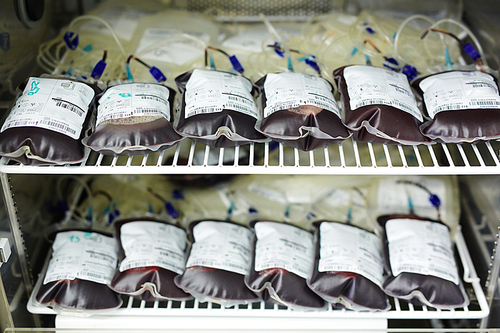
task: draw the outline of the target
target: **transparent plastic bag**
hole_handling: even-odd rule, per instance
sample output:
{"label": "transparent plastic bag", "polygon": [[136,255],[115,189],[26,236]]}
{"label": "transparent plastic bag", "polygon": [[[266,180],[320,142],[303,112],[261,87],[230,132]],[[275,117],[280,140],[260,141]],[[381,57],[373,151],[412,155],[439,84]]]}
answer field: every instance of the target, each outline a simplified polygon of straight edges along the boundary
{"label": "transparent plastic bag", "polygon": [[180,141],[182,137],[175,132],[171,124],[173,120],[173,105],[175,94],[174,90],[161,84],[145,83],[135,83],[130,82],[115,85],[108,88],[99,101],[96,124],[90,136],[84,139],[83,143],[93,150],[104,154],[117,155],[130,155],[150,153],[162,150]]}
{"label": "transparent plastic bag", "polygon": [[31,77],[26,83],[20,86],[22,90],[14,106],[11,110],[0,131],[0,155],[5,156],[25,164],[61,164],[81,162],[84,158],[84,148],[80,141],[83,137],[94,108],[94,100],[102,91],[95,81],[64,77]]}
{"label": "transparent plastic bag", "polygon": [[219,221],[200,221],[192,223],[190,227],[193,240],[185,272],[174,279],[177,286],[192,295],[201,302],[210,301],[228,307],[239,304],[248,304],[258,300],[257,296],[246,287],[244,279],[250,268],[251,257],[252,253],[253,232],[246,227],[232,223]]}
{"label": "transparent plastic bag", "polygon": [[309,288],[325,300],[339,307],[360,311],[387,311],[390,307],[388,299],[382,288],[384,264],[381,238],[367,231],[351,225],[324,221],[315,223],[316,233],[316,251],[314,267],[311,277],[307,280]]}
{"label": "transparent plastic bag", "polygon": [[430,142],[421,133],[419,128],[423,119],[406,77],[405,76],[386,69],[367,66],[347,66],[334,70],[334,76],[340,93],[344,108],[344,123],[353,133],[354,140],[362,141],[411,145]]}
{"label": "transparent plastic bag", "polygon": [[58,312],[63,312],[68,314],[83,315],[97,314],[103,311],[121,307],[122,301],[118,294],[108,287],[115,270],[118,257],[116,239],[93,232],[75,231],[65,231],[57,234],[52,247],[52,257],[49,263],[48,268],[36,296],[36,302],[40,305],[44,305],[53,309]]}
{"label": "transparent plastic bag", "polygon": [[416,305],[425,305],[440,309],[450,310],[467,306],[469,302],[459,275],[458,267],[453,250],[448,227],[439,221],[433,221],[413,215],[396,215],[379,216],[378,221],[384,229],[384,249],[386,260],[386,269],[390,273],[383,286],[385,292],[391,296],[406,300]]}
{"label": "transparent plastic bag", "polygon": [[227,147],[254,142],[262,142],[268,140],[265,136],[254,129],[258,111],[253,98],[253,88],[251,82],[242,76],[223,72],[196,69],[178,76],[175,80],[179,90],[182,94],[182,101],[181,110],[175,122],[175,130],[181,135],[215,148]]}
{"label": "transparent plastic bag", "polygon": [[256,234],[254,245],[255,249],[249,274],[245,278],[245,285],[265,301],[284,305],[294,310],[306,311],[317,310],[326,310],[326,303],[307,287],[306,280],[310,276],[314,259],[314,242],[312,234],[294,226],[276,222],[259,221],[251,224]]}
{"label": "transparent plastic bag", "polygon": [[192,297],[176,286],[173,279],[185,270],[186,235],[184,230],[163,221],[148,217],[143,217],[118,221],[114,223],[115,233],[119,247],[121,259],[117,270],[110,284],[111,288],[118,293],[130,295],[145,301],[168,300],[186,300]]}
{"label": "transparent plastic bag", "polygon": [[340,142],[350,137],[348,130],[342,123],[338,107],[334,98],[331,84],[322,78],[312,75],[285,72],[276,74],[272,73],[268,74],[254,84],[259,90],[259,98],[262,110],[260,117],[255,126],[257,130],[275,141],[280,142],[286,145],[306,151]]}
{"label": "transparent plastic bag", "polygon": [[498,84],[494,76],[482,72],[453,71],[433,75],[413,81],[413,86],[419,93],[423,102],[425,112],[428,118],[421,127],[422,133],[434,141],[445,143],[457,143],[483,141],[500,139],[500,98]]}

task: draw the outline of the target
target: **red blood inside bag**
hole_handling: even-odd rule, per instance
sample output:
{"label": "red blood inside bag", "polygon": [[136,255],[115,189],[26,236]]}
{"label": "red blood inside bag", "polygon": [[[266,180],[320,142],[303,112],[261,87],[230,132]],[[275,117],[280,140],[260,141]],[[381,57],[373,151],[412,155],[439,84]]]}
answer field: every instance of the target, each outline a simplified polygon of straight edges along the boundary
{"label": "red blood inside bag", "polygon": [[115,239],[93,232],[71,231],[57,233],[52,248],[52,256],[42,284],[36,296],[36,301],[57,310],[59,308],[77,310],[99,310],[112,309],[121,306],[122,301],[118,294],[111,290],[108,285],[114,273],[117,261],[117,248]]}
{"label": "red blood inside bag", "polygon": [[460,143],[500,139],[500,98],[498,85],[493,76],[482,72],[467,72],[456,71],[432,75],[413,82],[413,86],[420,94],[424,103],[424,109],[429,118],[421,127],[422,133],[434,141],[445,143]]}
{"label": "red blood inside bag", "polygon": [[386,264],[389,275],[383,286],[386,293],[391,296],[407,300],[416,305],[426,305],[441,309],[452,309],[469,305],[468,300],[463,287],[454,255],[448,227],[441,222],[408,215],[386,215],[378,218],[378,222],[385,229],[384,242],[384,249],[386,257]]}
{"label": "red blood inside bag", "polygon": [[99,105],[97,113],[96,126],[92,134],[84,140],[84,144],[95,151],[105,154],[116,155],[131,155],[155,152],[165,149],[183,139],[180,135],[175,132],[170,122],[173,121],[173,103],[176,91],[161,84],[139,83],[128,83],[113,86],[108,89],[99,100]]}
{"label": "red blood inside bag", "polygon": [[344,107],[345,118],[344,123],[353,133],[353,137],[359,141],[376,142],[390,144],[416,144],[430,142],[421,133],[419,127],[422,123],[423,119],[406,76],[386,69],[367,66],[347,66],[335,70],[334,74]]}
{"label": "red blood inside bag", "polygon": [[255,83],[259,90],[263,112],[262,118],[257,122],[256,127],[258,131],[278,142],[306,151],[325,146],[345,140],[351,135],[341,121],[338,107],[333,96],[331,84],[319,77],[298,73],[272,73],[265,76]]}
{"label": "red blood inside bag", "polygon": [[194,296],[201,302],[210,301],[222,304],[227,307],[239,304],[246,304],[258,300],[257,296],[245,286],[244,279],[250,268],[252,249],[253,233],[250,229],[233,223],[216,221],[193,222],[190,227],[194,242],[191,249],[184,273],[175,278],[176,285]]}
{"label": "red blood inside bag", "polygon": [[117,221],[114,225],[116,236],[118,240],[121,258],[119,266],[110,284],[111,288],[117,292],[130,295],[142,300],[150,301],[161,300],[185,300],[191,297],[176,286],[173,279],[184,271],[186,239],[186,234],[182,229],[162,221],[150,218],[141,218]]}
{"label": "red blood inside bag", "polygon": [[94,99],[101,91],[96,84],[89,84],[66,78],[39,78],[31,77],[26,84],[20,87],[23,91],[12,108],[0,131],[0,156],[5,156],[25,164],[57,164],[76,163],[82,161],[84,157],[84,148],[80,141],[84,134],[94,107]]}
{"label": "red blood inside bag", "polygon": [[363,311],[381,311],[388,310],[390,306],[386,295],[382,289],[384,264],[381,239],[374,234],[351,225],[329,222],[321,222],[314,225],[317,229],[316,256],[313,273],[308,282],[308,286],[321,297],[339,307]]}
{"label": "red blood inside bag", "polygon": [[308,288],[306,281],[310,274],[314,258],[314,244],[312,234],[295,226],[272,222],[255,222],[254,227],[256,234],[255,249],[250,271],[245,280],[247,286],[265,301],[284,305],[296,310],[320,310],[325,309],[325,302]]}
{"label": "red blood inside bag", "polygon": [[265,136],[255,130],[255,125],[258,115],[257,107],[252,94],[253,88],[249,80],[239,75],[222,72],[196,69],[178,76],[175,80],[180,92],[183,93],[181,111],[175,125],[176,131],[181,135],[215,148],[227,147],[245,144],[252,142],[261,142],[266,140]]}

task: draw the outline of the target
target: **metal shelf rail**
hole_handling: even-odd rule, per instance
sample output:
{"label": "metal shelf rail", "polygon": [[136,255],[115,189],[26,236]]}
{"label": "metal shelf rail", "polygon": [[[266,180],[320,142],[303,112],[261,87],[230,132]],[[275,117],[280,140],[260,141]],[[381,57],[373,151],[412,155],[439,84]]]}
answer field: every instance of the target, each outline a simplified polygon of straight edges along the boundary
{"label": "metal shelf rail", "polygon": [[476,144],[441,144],[410,146],[391,145],[357,142],[351,139],[338,144],[308,152],[304,152],[279,144],[251,144],[237,147],[214,149],[187,139],[163,152],[132,156],[107,156],[87,150],[85,160],[79,164],[59,166],[26,166],[5,158],[0,158],[0,173],[11,174],[309,174],[372,175],[433,175],[500,174],[500,161],[498,156],[500,142],[484,142]]}
{"label": "metal shelf rail", "polygon": [[[308,330],[329,327],[334,323],[336,329],[346,328],[351,329],[359,327],[387,328],[387,319],[477,319],[486,317],[489,313],[488,304],[476,273],[464,239],[459,229],[454,237],[464,271],[464,281],[472,286],[473,293],[472,297],[478,304],[453,310],[440,310],[424,306],[420,307],[392,298],[390,299],[392,308],[387,312],[358,312],[346,310],[335,310],[330,307],[327,311],[309,312],[293,311],[283,306],[258,302],[247,305],[241,305],[237,307],[225,308],[213,303],[201,303],[195,300],[180,302],[171,301],[149,302],[135,300],[131,297],[124,297],[124,305],[119,309],[89,317],[58,315],[56,319],[56,328],[69,328],[129,329],[134,328],[139,329],[169,327],[171,329],[240,329],[246,327],[251,327],[256,330],[272,327],[278,330],[294,330],[299,329]],[[42,282],[45,270],[48,264],[49,254],[45,266],[35,288],[28,305],[28,310],[33,313],[40,314],[56,314],[53,310],[43,306],[35,306],[35,295]]]}

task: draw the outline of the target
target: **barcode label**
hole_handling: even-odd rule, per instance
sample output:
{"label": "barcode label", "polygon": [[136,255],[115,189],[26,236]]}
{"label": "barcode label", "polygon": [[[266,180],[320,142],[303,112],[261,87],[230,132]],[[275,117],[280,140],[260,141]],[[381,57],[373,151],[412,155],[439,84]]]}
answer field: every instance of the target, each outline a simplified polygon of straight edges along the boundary
{"label": "barcode label", "polygon": [[411,88],[405,75],[380,68],[365,66],[350,66],[345,68],[344,72],[344,76],[347,88],[347,93],[349,100],[349,105],[352,111],[364,106],[373,105],[385,105],[395,107],[411,115],[422,122],[423,118],[421,113],[417,106],[415,98],[411,92]]}
{"label": "barcode label", "polygon": [[494,78],[488,74],[476,71],[477,72],[450,72],[433,75],[421,81],[419,85],[423,92],[424,100],[429,116],[434,118],[435,114],[444,111],[448,111],[470,109],[493,109],[500,108],[500,98],[497,85]]}
{"label": "barcode label", "polygon": [[318,77],[297,73],[285,73],[275,74],[271,73],[267,75],[264,87],[267,100],[264,110],[264,118],[272,114],[279,111],[302,106],[309,105],[318,107],[334,113],[340,117],[339,110],[332,93],[331,86],[324,80]]}
{"label": "barcode label", "polygon": [[66,80],[62,80],[43,78],[30,78],[22,95],[18,98],[7,119],[4,123],[0,132],[10,128],[32,126],[51,130],[68,136],[76,140],[79,138],[88,110],[90,104],[95,94],[92,88],[83,83]]}
{"label": "barcode label", "polygon": [[271,268],[281,268],[291,272],[305,279],[309,278],[312,272],[312,264],[314,260],[314,244],[312,234],[294,226],[271,222],[259,222],[255,224],[255,231],[257,239],[255,250],[255,270],[260,271]]}
{"label": "barcode label", "polygon": [[202,266],[225,270],[240,274],[245,275],[249,272],[251,259],[251,252],[253,238],[252,233],[248,228],[229,223],[223,222],[204,221],[197,224],[193,229],[193,234],[195,241],[192,246],[190,254],[185,267]]}
{"label": "barcode label", "polygon": [[237,75],[214,71],[206,71],[196,69],[193,72],[186,85],[186,92],[184,93],[185,103],[185,118],[201,114],[220,112],[225,109],[240,112],[251,116],[257,119],[258,110],[251,94],[252,88],[251,82],[242,77]]}
{"label": "barcode label", "polygon": [[85,113],[84,111],[77,106],[65,101],[59,100],[54,99],[56,102],[55,106],[59,107],[64,108],[75,113],[76,114],[80,117],[82,117]]}
{"label": "barcode label", "polygon": [[156,266],[180,274],[184,271],[185,263],[186,233],[183,230],[174,226],[163,223],[150,221],[136,221],[123,224],[120,229],[120,240],[125,253],[125,257],[120,264],[119,269],[122,272],[131,268]]}

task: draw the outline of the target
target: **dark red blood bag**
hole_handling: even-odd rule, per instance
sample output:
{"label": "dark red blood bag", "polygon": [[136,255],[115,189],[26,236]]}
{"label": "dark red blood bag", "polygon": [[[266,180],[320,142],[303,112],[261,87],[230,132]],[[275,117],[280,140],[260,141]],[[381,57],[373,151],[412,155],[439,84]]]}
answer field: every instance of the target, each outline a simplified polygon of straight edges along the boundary
{"label": "dark red blood bag", "polygon": [[246,227],[232,223],[215,221],[202,221],[191,224],[191,234],[194,241],[191,248],[185,272],[175,278],[176,285],[197,298],[200,302],[211,301],[227,307],[239,304],[247,304],[258,300],[257,296],[245,286],[244,279],[250,268],[252,252],[252,245],[254,236],[252,231]]}
{"label": "dark red blood bag", "polygon": [[386,293],[391,296],[406,300],[416,305],[426,305],[440,309],[452,309],[467,306],[469,302],[460,279],[456,261],[454,255],[448,227],[441,222],[429,220],[414,216],[402,215],[386,215],[378,218],[378,222],[384,229],[384,248],[387,268],[389,275],[383,286]]}
{"label": "dark red blood bag", "polygon": [[0,130],[0,156],[5,156],[25,164],[64,164],[81,162],[84,158],[84,148],[80,141],[83,136],[94,108],[94,99],[101,91],[96,84],[92,85],[67,78],[40,78],[30,77],[25,86],[21,86],[22,92]]}
{"label": "dark red blood bag", "polygon": [[346,127],[342,124],[337,104],[334,98],[331,85],[328,81],[316,76],[299,73],[272,73],[268,74],[255,83],[259,91],[263,113],[256,125],[256,129],[265,135],[274,140],[295,148],[306,151],[336,143],[347,139],[350,135]]}
{"label": "dark red blood bag", "polygon": [[414,81],[413,86],[419,92],[424,103],[424,109],[428,118],[421,127],[422,133],[434,141],[445,143],[458,143],[491,140],[496,140],[500,138],[500,98],[498,85],[493,76],[482,72],[453,71],[433,75]]}
{"label": "dark red blood bag", "polygon": [[179,90],[182,94],[182,100],[181,111],[175,124],[176,131],[181,135],[215,148],[235,146],[252,142],[262,142],[268,139],[254,129],[258,115],[258,111],[252,94],[253,90],[252,83],[247,79],[239,75],[224,72],[196,69],[178,76],[175,80]]}
{"label": "dark red blood bag", "polygon": [[191,297],[176,286],[173,279],[184,272],[185,266],[186,234],[182,229],[165,222],[149,218],[140,218],[117,221],[114,225],[116,236],[118,240],[121,259],[116,272],[110,284],[111,288],[116,292],[133,296],[139,299],[148,301],[165,300],[185,300]]}
{"label": "dark red blood bag", "polygon": [[316,231],[316,258],[312,275],[308,282],[308,286],[321,297],[327,301],[342,308],[363,311],[383,311],[391,308],[387,297],[382,289],[384,264],[382,245],[382,240],[374,234],[354,226],[333,222],[321,222],[315,223]]}
{"label": "dark red blood bag", "polygon": [[114,309],[121,306],[122,301],[118,294],[111,290],[108,285],[112,278],[115,271],[118,256],[116,239],[93,232],[73,231],[58,232],[52,246],[52,257],[50,261],[42,284],[36,296],[36,301],[58,311],[64,310],[66,312],[70,310],[92,314],[96,310]]}
{"label": "dark red blood bag", "polygon": [[255,249],[250,271],[245,280],[246,286],[267,302],[271,302],[287,306],[295,310],[321,310],[326,309],[326,302],[308,288],[306,281],[312,272],[314,257],[314,241],[311,233],[291,225],[273,222],[256,222],[253,226],[256,236]]}
{"label": "dark red blood bag", "polygon": [[390,144],[402,144],[413,145],[430,141],[421,134],[419,127],[422,123],[423,119],[421,112],[418,108],[415,98],[406,76],[387,69],[357,65],[338,68],[333,73],[340,93],[345,115],[344,123],[353,133],[353,137],[358,141],[376,142]]}
{"label": "dark red blood bag", "polygon": [[173,105],[175,90],[161,84],[141,83],[126,83],[109,87],[99,100],[95,127],[92,134],[84,140],[84,144],[93,150],[104,154],[117,155],[132,155],[156,152],[165,149],[181,140],[181,136],[175,132],[170,122],[173,121]]}

